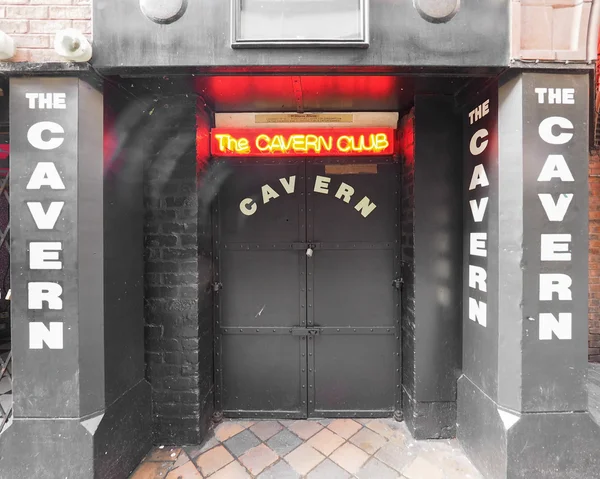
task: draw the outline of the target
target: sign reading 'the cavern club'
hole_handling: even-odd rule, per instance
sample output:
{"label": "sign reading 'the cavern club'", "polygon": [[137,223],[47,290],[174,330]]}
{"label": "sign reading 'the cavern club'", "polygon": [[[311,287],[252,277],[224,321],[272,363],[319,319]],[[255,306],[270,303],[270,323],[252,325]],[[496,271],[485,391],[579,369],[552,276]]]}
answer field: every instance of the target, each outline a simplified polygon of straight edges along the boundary
{"label": "sign reading 'the cavern club'", "polygon": [[262,156],[347,156],[372,155],[391,155],[394,151],[394,130],[390,128],[315,129],[238,129],[216,128],[211,130],[211,152],[213,156],[247,156],[251,157]]}

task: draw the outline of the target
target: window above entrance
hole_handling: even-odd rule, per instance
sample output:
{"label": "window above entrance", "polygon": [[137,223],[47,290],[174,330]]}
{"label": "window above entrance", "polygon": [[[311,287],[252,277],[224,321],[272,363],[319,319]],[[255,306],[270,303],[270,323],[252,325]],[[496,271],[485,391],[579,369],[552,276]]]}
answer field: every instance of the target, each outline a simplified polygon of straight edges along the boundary
{"label": "window above entrance", "polygon": [[368,0],[232,0],[232,44],[233,48],[274,45],[285,46],[349,46],[368,47]]}

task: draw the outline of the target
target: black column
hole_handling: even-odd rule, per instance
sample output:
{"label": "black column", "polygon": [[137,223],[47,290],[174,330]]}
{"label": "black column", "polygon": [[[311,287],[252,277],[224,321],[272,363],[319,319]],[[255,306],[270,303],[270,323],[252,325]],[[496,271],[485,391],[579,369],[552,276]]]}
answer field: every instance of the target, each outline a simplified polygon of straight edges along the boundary
{"label": "black column", "polygon": [[437,96],[416,96],[414,113],[402,125],[401,142],[405,151],[403,169],[403,219],[402,223],[404,292],[403,297],[403,411],[406,422],[414,437],[420,439],[454,437],[456,421],[456,383],[460,366],[460,293],[462,226],[460,219],[461,215],[460,128],[451,99]]}
{"label": "black column", "polygon": [[587,325],[588,191],[587,187],[589,87],[587,73],[523,73],[506,76],[501,83],[474,97],[463,112],[465,129],[464,160],[465,199],[463,329],[463,375],[459,381],[458,410],[458,437],[474,463],[488,478],[598,478],[600,462],[597,452],[600,441],[600,429],[587,410]]}
{"label": "black column", "polygon": [[143,378],[143,336],[142,177],[111,175],[104,169],[103,94],[78,78],[28,78],[11,80],[10,97],[11,169],[11,264],[14,421],[0,438],[1,446],[0,468],[3,477],[71,478],[126,478],[150,446],[150,412],[149,387]]}

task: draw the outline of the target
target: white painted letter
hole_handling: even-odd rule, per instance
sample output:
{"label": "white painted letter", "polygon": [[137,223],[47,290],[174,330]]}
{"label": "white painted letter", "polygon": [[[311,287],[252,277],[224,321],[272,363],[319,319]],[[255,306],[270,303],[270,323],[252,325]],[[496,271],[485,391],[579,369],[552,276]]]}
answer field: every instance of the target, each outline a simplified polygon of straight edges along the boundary
{"label": "white painted letter", "polygon": [[47,131],[54,134],[63,134],[64,130],[60,125],[54,122],[47,121],[43,121],[34,124],[28,129],[27,138],[30,144],[34,147],[41,150],[50,150],[58,148],[64,141],[64,137],[54,137],[46,141],[42,139],[42,132]]}
{"label": "white painted letter", "polygon": [[295,190],[295,184],[296,176],[294,175],[289,177],[289,179],[281,178],[279,180],[285,190],[288,194],[292,194]]}
{"label": "white painted letter", "polygon": [[244,215],[249,216],[253,215],[257,210],[257,206],[255,202],[250,198],[245,198],[247,199],[242,200],[240,204],[240,210]]}
{"label": "white painted letter", "polygon": [[483,164],[478,164],[480,165],[476,165],[473,171],[472,178],[470,183],[469,190],[473,190],[478,186],[485,187],[489,185],[489,183]]}
{"label": "white painted letter", "polygon": [[488,144],[488,140],[483,140],[478,146],[477,144],[478,140],[482,139],[487,138],[489,132],[485,129],[479,129],[472,137],[470,143],[470,151],[472,155],[476,156],[482,153],[486,148]]}
{"label": "white painted letter", "polygon": [[315,180],[314,191],[318,193],[324,194],[328,194],[328,186],[332,178],[317,175]]}
{"label": "white painted letter", "polygon": [[335,195],[336,198],[341,199],[342,199],[343,196],[343,200],[345,203],[349,203],[351,198],[355,191],[354,188],[347,184],[343,182],[342,182]]}
{"label": "white painted letter", "polygon": [[487,273],[485,269],[479,266],[469,265],[469,287],[471,288],[478,289],[484,292],[487,292],[487,284],[486,286]]}
{"label": "white painted letter", "polygon": [[261,188],[263,200],[263,203],[266,204],[272,199],[275,199],[279,197],[279,194],[272,188],[268,185],[263,185]]}
{"label": "white painted letter", "polygon": [[469,298],[469,304],[468,302],[469,312],[469,319],[477,322],[484,327],[488,326],[487,325],[487,306],[484,302]]}
{"label": "white painted letter", "polygon": [[549,220],[553,222],[558,222],[563,220],[566,214],[568,208],[573,197],[572,193],[567,194],[560,194],[557,202],[555,203],[551,194],[540,194],[538,195]]}
{"label": "white painted letter", "polygon": [[52,189],[57,190],[64,190],[65,186],[58,172],[54,163],[50,162],[38,162],[25,189],[32,190],[39,190],[43,186],[48,186]]}
{"label": "white painted letter", "polygon": [[541,234],[541,261],[571,261],[571,254],[569,251],[569,244],[571,240],[571,234]]}
{"label": "white painted letter", "polygon": [[29,325],[29,349],[43,349],[43,345],[45,342],[49,349],[63,349],[63,322],[49,322],[49,328],[46,328],[45,324],[41,322],[31,322]]}
{"label": "white painted letter", "polygon": [[540,136],[546,143],[556,145],[564,144],[570,141],[573,136],[573,133],[560,133],[556,136],[552,131],[553,126],[558,126],[564,129],[573,129],[574,127],[571,121],[563,117],[548,117],[541,122],[538,130]]}
{"label": "white painted letter", "polygon": [[370,202],[369,198],[366,196],[355,206],[355,210],[361,213],[363,217],[367,217],[376,207],[376,205],[375,204]]}
{"label": "white painted letter", "polygon": [[30,242],[30,256],[29,267],[33,270],[53,270],[62,269],[62,263],[60,260],[59,253],[62,249],[62,242]]}
{"label": "white painted letter", "polygon": [[472,200],[469,202],[471,209],[473,218],[475,222],[482,222],[486,209],[488,202],[488,196],[481,199],[479,206],[476,200]]}
{"label": "white painted letter", "polygon": [[470,254],[474,256],[487,257],[486,245],[485,243],[487,239],[487,233],[476,232],[472,232],[470,235]]}
{"label": "white painted letter", "polygon": [[52,202],[49,207],[47,212],[44,212],[41,202],[28,202],[27,205],[38,229],[43,230],[49,230],[53,229],[61,212],[65,202]]}
{"label": "white painted letter", "polygon": [[565,274],[552,274],[540,273],[539,298],[540,301],[552,301],[554,292],[558,294],[558,300],[568,301],[572,300],[572,292],[570,288],[572,284],[572,280],[571,277]]}
{"label": "white painted letter", "polygon": [[537,182],[543,182],[550,181],[554,178],[559,178],[563,181],[570,182],[575,181],[563,156],[561,155],[549,155],[538,178]]}
{"label": "white painted letter", "polygon": [[63,290],[60,284],[51,282],[32,282],[28,284],[28,309],[33,310],[38,310],[43,309],[43,302],[46,301],[50,310],[61,310],[63,307],[63,302],[60,296],[61,296]]}
{"label": "white painted letter", "polygon": [[572,313],[559,313],[559,317],[558,321],[552,313],[540,313],[539,320],[539,340],[552,340],[553,332],[559,340],[568,340],[572,339]]}

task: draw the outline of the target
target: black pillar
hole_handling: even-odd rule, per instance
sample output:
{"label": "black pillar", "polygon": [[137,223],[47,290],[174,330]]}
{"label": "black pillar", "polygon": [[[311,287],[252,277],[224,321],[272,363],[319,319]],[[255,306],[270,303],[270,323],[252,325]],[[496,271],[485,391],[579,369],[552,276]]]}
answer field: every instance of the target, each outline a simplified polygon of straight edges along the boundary
{"label": "black pillar", "polygon": [[458,437],[474,463],[489,478],[598,478],[600,429],[587,410],[587,327],[588,189],[587,185],[589,88],[587,73],[521,73],[504,77],[501,82],[473,98],[463,112],[465,133],[464,154],[465,223],[463,345],[463,375],[459,381],[458,408]]}
{"label": "black pillar", "polygon": [[406,118],[401,128],[401,143],[404,151],[403,170],[403,198],[402,229],[404,286],[402,308],[403,366],[403,414],[414,438],[421,439],[454,437],[456,421],[456,383],[460,367],[460,286],[456,284],[462,269],[462,234],[461,213],[460,128],[451,98],[436,96],[416,96],[414,113]]}
{"label": "black pillar", "polygon": [[11,259],[13,379],[14,421],[0,436],[1,451],[0,468],[3,477],[71,478],[126,478],[150,446],[150,390],[144,379],[143,336],[143,253],[142,174],[126,177],[105,171],[103,152],[103,94],[82,80],[75,78],[28,78],[11,80],[10,97],[11,169]]}

